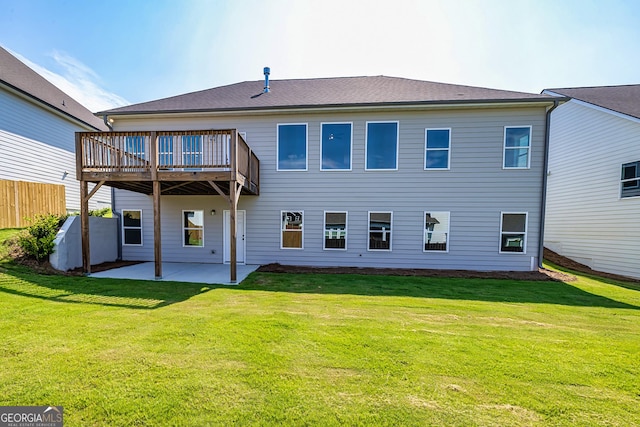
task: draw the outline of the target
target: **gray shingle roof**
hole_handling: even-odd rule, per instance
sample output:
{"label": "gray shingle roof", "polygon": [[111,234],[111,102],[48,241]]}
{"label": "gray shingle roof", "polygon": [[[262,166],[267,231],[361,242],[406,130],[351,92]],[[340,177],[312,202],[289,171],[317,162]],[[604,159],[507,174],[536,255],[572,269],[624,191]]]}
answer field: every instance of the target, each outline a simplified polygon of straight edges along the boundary
{"label": "gray shingle roof", "polygon": [[103,121],[94,115],[90,111],[29,67],[0,46],[0,83],[3,83],[24,94],[88,125],[100,130],[108,130]]}
{"label": "gray shingle roof", "polygon": [[279,80],[270,80],[270,93],[263,93],[264,80],[248,81],[128,106],[112,109],[97,114],[125,114],[171,112],[224,111],[299,108],[363,106],[444,103],[458,103],[516,101],[532,102],[551,99],[548,95],[534,94],[415,80],[383,76],[355,77]]}
{"label": "gray shingle roof", "polygon": [[628,85],[589,87],[545,89],[547,91],[557,93],[577,99],[581,101],[589,103],[637,118],[640,118],[640,85]]}

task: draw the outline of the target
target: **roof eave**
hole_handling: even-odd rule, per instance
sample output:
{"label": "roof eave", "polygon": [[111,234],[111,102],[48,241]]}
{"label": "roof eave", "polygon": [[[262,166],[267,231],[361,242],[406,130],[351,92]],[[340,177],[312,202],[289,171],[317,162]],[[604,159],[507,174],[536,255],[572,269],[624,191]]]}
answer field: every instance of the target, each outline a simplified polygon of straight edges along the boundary
{"label": "roof eave", "polygon": [[307,105],[269,106],[234,108],[191,109],[159,110],[119,111],[108,110],[95,113],[96,116],[141,116],[169,114],[174,115],[200,115],[213,113],[220,114],[231,114],[244,113],[267,114],[273,112],[304,111],[316,111],[339,110],[343,111],[356,110],[388,109],[443,108],[465,107],[470,108],[495,107],[500,105],[517,106],[530,106],[534,105],[547,106],[553,105],[555,101],[566,102],[571,98],[565,97],[541,97],[537,98],[500,99],[478,100],[460,100],[391,102],[371,103]]}
{"label": "roof eave", "polygon": [[69,119],[86,127],[100,131],[104,130],[93,125],[79,118],[74,115],[67,112],[45,101],[38,97],[3,80],[0,80],[0,84],[7,88],[11,92],[18,96],[25,98],[32,101],[35,101],[55,113],[63,116]]}

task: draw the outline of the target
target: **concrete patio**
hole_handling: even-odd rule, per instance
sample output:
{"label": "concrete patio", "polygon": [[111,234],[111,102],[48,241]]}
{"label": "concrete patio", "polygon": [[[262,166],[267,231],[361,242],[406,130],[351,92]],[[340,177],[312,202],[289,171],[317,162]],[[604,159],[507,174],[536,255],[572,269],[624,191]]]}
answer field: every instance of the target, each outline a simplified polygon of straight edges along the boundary
{"label": "concrete patio", "polygon": [[161,279],[155,279],[154,274],[154,262],[145,262],[139,264],[117,268],[105,271],[90,274],[89,277],[100,278],[107,278],[141,280],[156,280],[215,284],[236,285],[246,278],[249,274],[257,269],[260,265],[237,265],[237,283],[230,283],[229,264],[183,263],[172,263],[166,262],[162,263],[162,270],[163,274]]}

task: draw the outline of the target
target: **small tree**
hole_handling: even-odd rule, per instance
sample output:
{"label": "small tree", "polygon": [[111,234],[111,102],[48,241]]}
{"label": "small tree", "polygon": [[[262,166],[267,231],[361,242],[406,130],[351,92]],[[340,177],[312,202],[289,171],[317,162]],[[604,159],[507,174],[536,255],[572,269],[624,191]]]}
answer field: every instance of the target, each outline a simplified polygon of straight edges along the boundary
{"label": "small tree", "polygon": [[61,217],[51,214],[45,215],[37,215],[35,218],[31,219],[32,225],[27,228],[26,232],[19,236],[19,244],[25,253],[40,261],[44,259],[52,253],[54,248],[54,241],[59,228],[66,218],[66,216]]}

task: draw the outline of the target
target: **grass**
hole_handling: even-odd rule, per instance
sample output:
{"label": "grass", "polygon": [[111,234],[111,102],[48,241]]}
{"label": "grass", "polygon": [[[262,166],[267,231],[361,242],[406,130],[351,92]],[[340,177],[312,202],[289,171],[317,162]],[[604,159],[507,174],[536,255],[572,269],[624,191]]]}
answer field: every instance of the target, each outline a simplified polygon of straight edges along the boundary
{"label": "grass", "polygon": [[21,267],[5,266],[0,275],[0,405],[63,405],[66,426],[310,425],[559,426],[623,426],[640,425],[640,290],[637,285],[602,281],[584,276],[572,283],[342,275],[306,275],[254,273],[238,287],[166,282],[151,282],[38,275]]}

